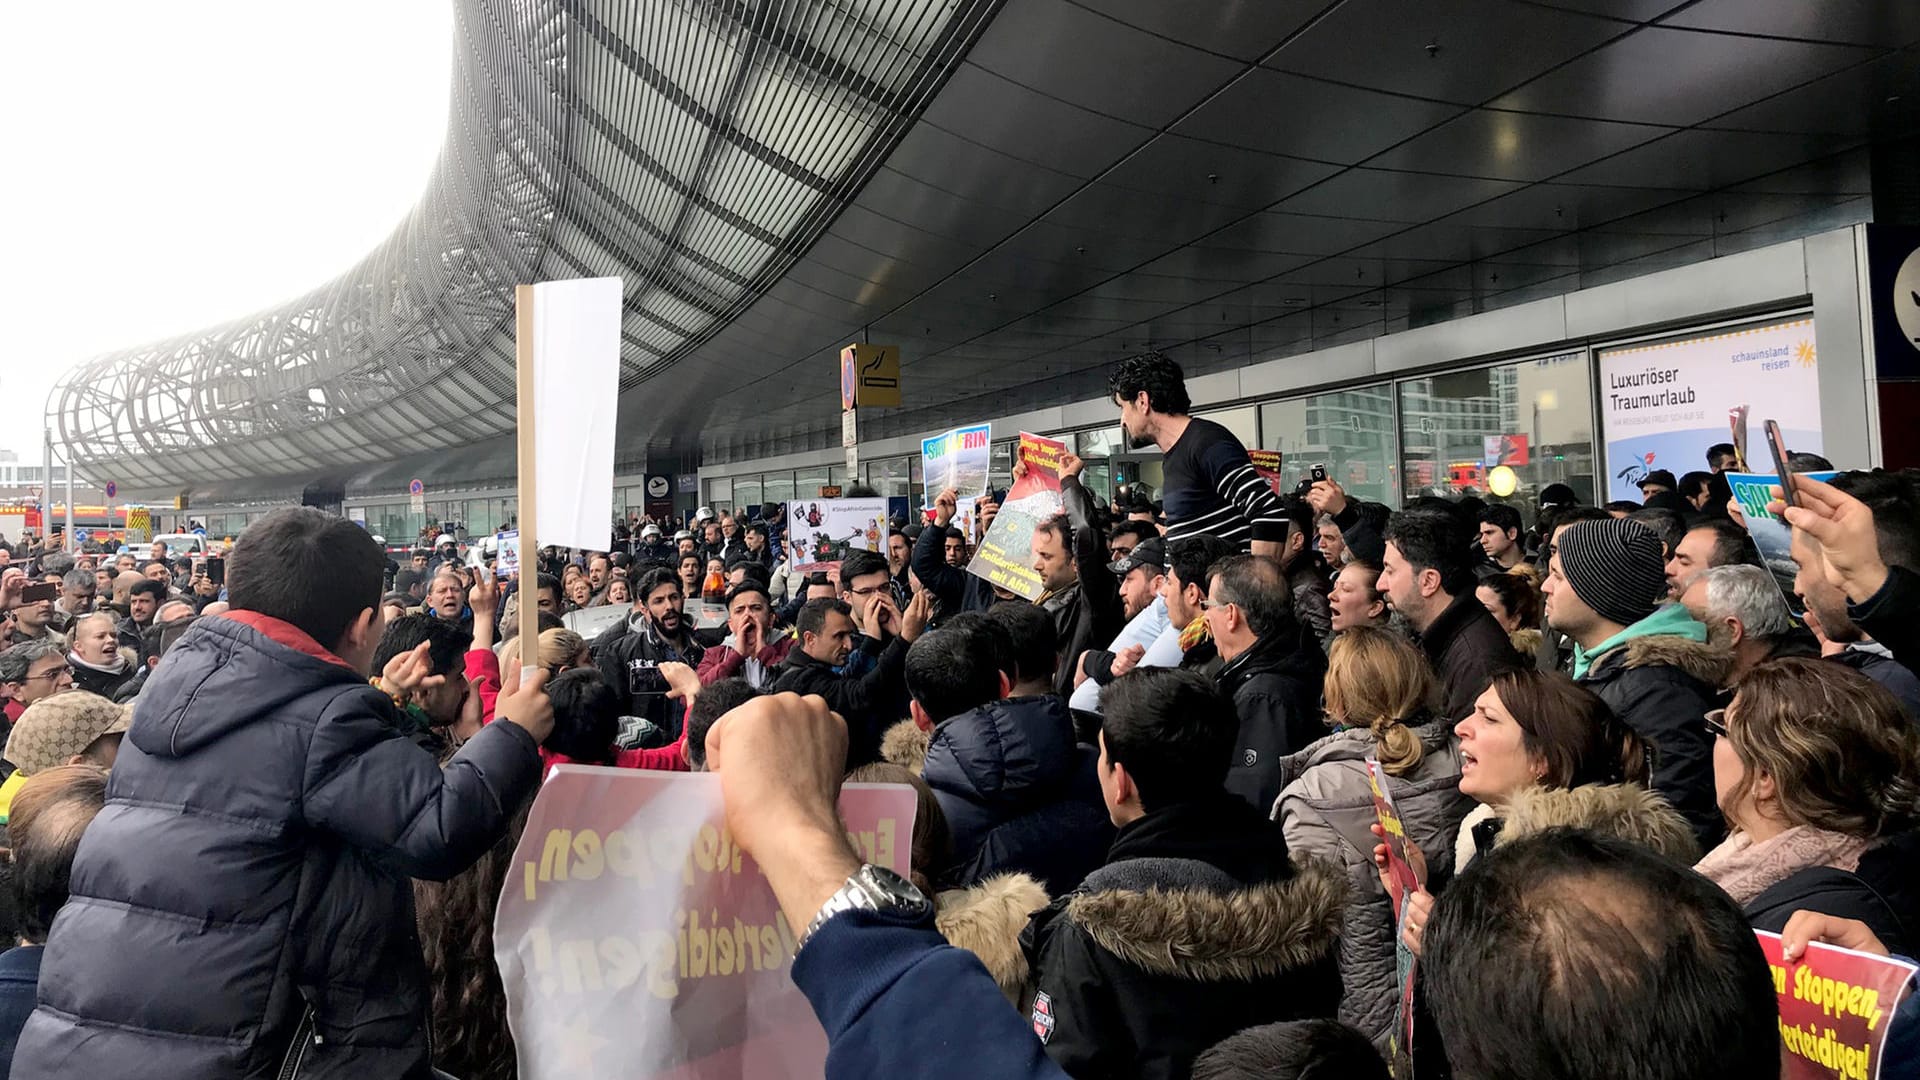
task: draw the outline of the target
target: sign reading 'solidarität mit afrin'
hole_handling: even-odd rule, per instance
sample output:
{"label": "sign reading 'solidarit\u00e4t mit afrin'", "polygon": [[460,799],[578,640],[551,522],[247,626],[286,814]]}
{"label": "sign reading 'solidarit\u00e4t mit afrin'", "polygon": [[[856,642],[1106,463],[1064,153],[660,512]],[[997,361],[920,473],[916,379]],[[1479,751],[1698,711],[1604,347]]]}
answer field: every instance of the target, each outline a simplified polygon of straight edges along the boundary
{"label": "sign reading 'solidarit\u00e4t mit afrin'", "polygon": [[1822,452],[1815,326],[1810,316],[1728,329],[1704,335],[1599,351],[1599,387],[1609,499],[1640,500],[1639,481],[1652,471],[1664,469],[1678,477],[1689,471],[1707,469],[1705,451],[1714,444],[1734,441],[1731,424],[1749,417],[1756,426],[1766,418],[1778,421],[1791,451]]}

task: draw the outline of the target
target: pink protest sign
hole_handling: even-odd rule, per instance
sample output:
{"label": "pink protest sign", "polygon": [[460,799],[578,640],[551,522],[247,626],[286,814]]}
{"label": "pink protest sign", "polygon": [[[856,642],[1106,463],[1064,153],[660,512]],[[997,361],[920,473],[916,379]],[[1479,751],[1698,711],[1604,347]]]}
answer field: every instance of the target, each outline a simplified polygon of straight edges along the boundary
{"label": "pink protest sign", "polygon": [[1797,964],[1784,962],[1780,935],[1756,930],[1773,979],[1778,1002],[1784,1080],[1874,1080],[1881,1075],[1881,1059],[1897,1007],[1908,992],[1918,968],[1912,962],[1811,942]]}
{"label": "pink protest sign", "polygon": [[[562,765],[553,770],[531,810],[495,920],[495,943],[522,1080],[667,1077],[683,1080],[818,1078],[824,1071],[826,1041],[816,1017],[789,977],[798,929],[787,925],[765,877],[725,831],[718,776]],[[863,858],[906,874],[916,804],[912,789],[901,785],[848,785],[841,795],[840,812]]]}

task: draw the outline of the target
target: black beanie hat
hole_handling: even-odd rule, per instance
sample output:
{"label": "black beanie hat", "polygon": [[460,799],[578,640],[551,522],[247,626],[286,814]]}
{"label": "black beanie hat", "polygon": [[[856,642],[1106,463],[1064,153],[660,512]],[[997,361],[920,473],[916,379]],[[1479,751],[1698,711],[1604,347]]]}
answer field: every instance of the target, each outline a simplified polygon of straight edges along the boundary
{"label": "black beanie hat", "polygon": [[1660,539],[1644,524],[1626,518],[1576,523],[1562,531],[1555,543],[1563,574],[1578,598],[1603,618],[1627,627],[1652,614],[1666,590],[1664,551]]}

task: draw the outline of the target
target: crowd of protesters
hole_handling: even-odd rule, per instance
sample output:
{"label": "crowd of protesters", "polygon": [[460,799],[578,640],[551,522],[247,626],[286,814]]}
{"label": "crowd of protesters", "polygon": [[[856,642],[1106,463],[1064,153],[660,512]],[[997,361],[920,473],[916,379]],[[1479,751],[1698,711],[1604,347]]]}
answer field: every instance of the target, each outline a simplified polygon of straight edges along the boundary
{"label": "crowd of protesters", "polygon": [[[504,578],[448,535],[392,559],[360,525],[310,509],[278,510],[249,525],[220,566],[13,549],[0,584],[7,902],[16,947],[0,955],[0,1061],[15,1076],[514,1076],[517,1067],[490,927],[542,769],[565,762],[718,774],[731,835],[759,862],[801,943],[792,974],[827,1030],[830,1076],[1148,1077],[1383,1076],[1403,1020],[1404,957],[1417,957],[1411,1056],[1419,1075],[1473,1077],[1778,1076],[1781,1049],[1773,985],[1752,930],[1899,956],[1920,953],[1920,476],[1874,470],[1792,483],[1793,594],[1760,562],[1725,487],[1731,447],[1712,447],[1702,473],[1648,475],[1646,505],[1585,506],[1561,483],[1513,503],[1421,496],[1398,511],[1352,498],[1332,479],[1276,492],[1226,428],[1191,416],[1181,369],[1153,354],[1122,362],[1110,384],[1128,442],[1165,452],[1162,500],[1109,503],[1062,457],[1062,514],[1036,527],[1030,561],[1044,591],[1030,603],[971,576],[958,492],[935,492],[926,520],[895,523],[880,551],[851,551],[831,573],[798,572],[781,554],[782,507],[699,514],[686,530],[634,517],[618,522],[604,552],[537,551]],[[843,779],[912,784],[918,796],[910,880],[861,864],[833,807]],[[1376,763],[1424,882],[1404,894],[1387,877],[1370,771]],[[1884,1076],[1920,1068],[1916,1017],[1895,1017]],[[523,604],[537,604],[538,641],[518,637]]]}

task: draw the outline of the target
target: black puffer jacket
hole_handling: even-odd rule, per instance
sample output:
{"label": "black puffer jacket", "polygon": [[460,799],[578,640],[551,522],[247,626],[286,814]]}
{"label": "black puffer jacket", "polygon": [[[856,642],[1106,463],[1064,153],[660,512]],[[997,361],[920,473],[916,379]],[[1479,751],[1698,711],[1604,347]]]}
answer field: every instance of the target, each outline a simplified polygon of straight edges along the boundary
{"label": "black puffer jacket", "polygon": [[1578,681],[1605,701],[1619,719],[1639,734],[1651,755],[1651,787],[1688,820],[1703,851],[1710,851],[1725,834],[1725,822],[1716,804],[1711,742],[1701,718],[1719,704],[1716,689],[1723,682],[1729,659],[1725,650],[1672,633],[1635,637],[1592,660]]}
{"label": "black puffer jacket", "polygon": [[200,621],[184,635],[148,682],[113,771],[106,806],[86,831],[72,870],[71,899],[54,922],[39,980],[39,1007],[21,1034],[13,1075],[40,1077],[191,1077],[201,1080],[275,1075],[295,1047],[305,1051],[302,1077],[425,1077],[428,1071],[426,982],[409,878],[445,879],[464,870],[501,836],[513,811],[537,786],[540,764],[531,736],[510,722],[484,727],[444,768],[398,733],[392,703],[355,672],[289,624],[242,612]]}
{"label": "black puffer jacket", "polygon": [[1229,1035],[1258,1024],[1333,1015],[1341,995],[1335,953],[1347,885],[1339,869],[1318,859],[1292,864],[1279,825],[1232,796],[1220,792],[1203,801],[1160,808],[1120,829],[1105,866],[1032,918],[1020,941],[1029,959],[1032,986],[1023,1003],[1049,1054],[1067,1073],[1080,1078],[1186,1078],[1197,1054]]}
{"label": "black puffer jacket", "polygon": [[1095,776],[1097,749],[1076,744],[1072,718],[1058,695],[1048,695],[1001,700],[946,719],[933,730],[922,776],[933,790],[950,827],[955,848],[951,884],[965,888],[1000,873],[1019,871],[1033,876],[1055,895],[1071,890],[1103,862],[1114,831]]}
{"label": "black puffer jacket", "polygon": [[1220,667],[1214,679],[1221,690],[1232,698],[1239,722],[1235,756],[1224,787],[1264,814],[1270,811],[1283,786],[1280,759],[1309,746],[1327,733],[1319,706],[1327,661],[1311,632],[1294,627],[1285,642],[1261,640]]}

